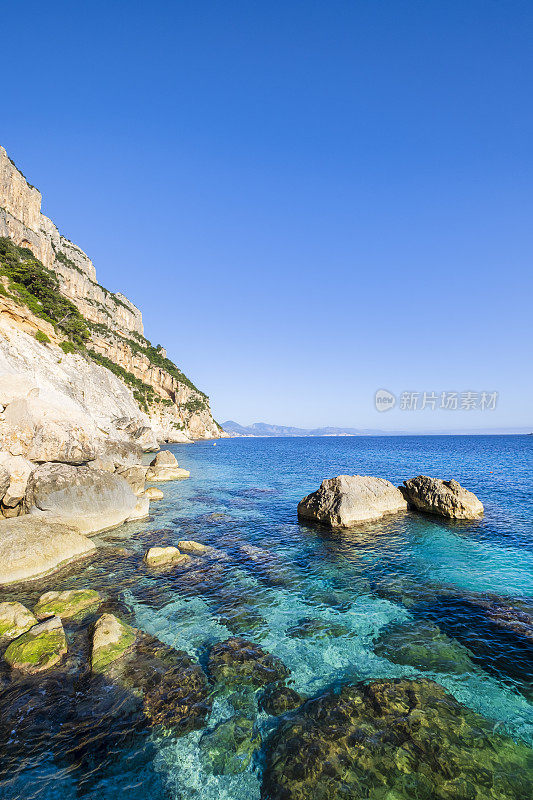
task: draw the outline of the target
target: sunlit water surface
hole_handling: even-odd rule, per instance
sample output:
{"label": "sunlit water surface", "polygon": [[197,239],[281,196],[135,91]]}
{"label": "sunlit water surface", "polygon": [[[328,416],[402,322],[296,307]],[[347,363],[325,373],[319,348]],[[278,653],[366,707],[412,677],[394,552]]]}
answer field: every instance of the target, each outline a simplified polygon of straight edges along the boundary
{"label": "sunlit water surface", "polygon": [[[95,557],[44,581],[5,593],[3,598],[34,602],[41,592],[51,588],[94,587],[122,600],[134,614],[135,625],[174,647],[185,650],[204,664],[210,645],[236,634],[248,637],[282,659],[291,671],[292,686],[309,697],[342,683],[386,677],[426,675],[438,681],[460,701],[494,721],[496,728],[532,743],[531,653],[520,639],[490,624],[475,603],[486,594],[498,596],[498,602],[520,603],[529,610],[533,593],[533,498],[533,437],[413,437],[297,439],[234,439],[169,447],[191,474],[190,480],[163,484],[165,500],[152,504],[153,515],[147,523],[127,525],[96,538],[104,547]],[[112,800],[124,793],[130,800],[174,798],[197,800],[259,800],[261,780],[261,753],[243,774],[216,776],[205,771],[198,756],[200,730],[178,739],[155,734],[106,754],[94,776],[80,776],[79,765],[62,761],[51,744],[1,779],[0,796],[6,800],[72,800],[79,797]],[[327,477],[345,473],[382,476],[397,484],[420,473],[456,479],[483,499],[486,515],[477,522],[454,523],[412,514],[401,514],[341,534],[297,523],[296,503]],[[437,626],[471,660],[472,668],[458,673],[453,668],[422,671],[411,664],[394,663],[374,648],[387,626],[401,622]],[[147,545],[176,544],[181,539],[194,539],[217,548],[215,558],[194,559],[190,568],[154,575],[141,562]],[[223,694],[214,703],[208,727],[236,713]],[[275,720],[259,711],[256,724],[265,738]],[[30,727],[28,737],[39,735]]]}

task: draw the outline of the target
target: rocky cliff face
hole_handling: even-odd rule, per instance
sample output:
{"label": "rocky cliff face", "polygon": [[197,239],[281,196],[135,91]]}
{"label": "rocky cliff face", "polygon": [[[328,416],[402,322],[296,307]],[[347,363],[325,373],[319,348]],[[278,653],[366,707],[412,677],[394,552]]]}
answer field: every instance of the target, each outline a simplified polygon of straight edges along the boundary
{"label": "rocky cliff face", "polygon": [[[167,357],[163,350],[154,348],[144,336],[141,311],[120,293],[112,293],[97,283],[94,264],[83,251],[60,234],[53,222],[41,212],[41,194],[26,179],[9,158],[4,148],[0,147],[0,237],[7,237],[20,248],[26,248],[56,276],[60,293],[74,304],[85,320],[90,335],[84,343],[84,350],[101,366],[88,362],[81,354],[74,357],[83,359],[95,382],[102,368],[115,373],[112,378],[133,401],[136,417],[153,430],[158,441],[181,441],[188,437],[195,439],[218,437],[224,435],[212,417],[207,396],[196,388]],[[43,321],[23,307],[24,298],[9,290],[9,280],[0,277],[0,313],[4,322],[0,332],[5,357],[17,372],[24,360],[31,365],[37,386],[46,381],[42,358],[44,349],[52,350],[61,344],[61,334],[54,325],[46,334],[50,340],[48,344],[39,343],[40,355],[28,349],[28,339],[22,336],[23,331],[34,337],[38,329],[43,332]],[[59,350],[54,355],[57,363],[66,355]],[[8,368],[0,362],[0,373]],[[47,364],[54,376],[55,367]]]}

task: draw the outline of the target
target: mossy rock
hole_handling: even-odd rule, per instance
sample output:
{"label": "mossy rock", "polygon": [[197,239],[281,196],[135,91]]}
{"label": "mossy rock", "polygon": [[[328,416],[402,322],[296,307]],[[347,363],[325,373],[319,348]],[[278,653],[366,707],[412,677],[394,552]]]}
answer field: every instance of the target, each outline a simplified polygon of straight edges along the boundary
{"label": "mossy rock", "polygon": [[0,640],[11,640],[18,637],[28,630],[37,623],[37,619],[24,605],[19,602],[4,602],[0,604]]}
{"label": "mossy rock", "polygon": [[91,663],[93,672],[105,672],[109,665],[122,657],[134,643],[138,632],[129,625],[121,621],[112,614],[106,613],[99,618],[94,627]]}
{"label": "mossy rock", "polygon": [[53,615],[59,616],[62,619],[79,618],[95,610],[96,606],[102,601],[98,591],[87,589],[80,590],[50,591],[41,596],[33,609],[36,616],[41,619]]}
{"label": "mossy rock", "polygon": [[200,757],[205,769],[215,775],[236,774],[244,772],[250,764],[253,754],[261,746],[261,737],[254,727],[254,721],[245,716],[237,716],[220,723],[211,731],[204,733],[201,738],[199,744]]}
{"label": "mossy rock", "polygon": [[43,622],[35,625],[16,639],[11,642],[4,655],[5,661],[13,668],[29,674],[37,673],[51,668],[59,663],[67,651],[66,637],[60,619],[55,616]]}
{"label": "mossy rock", "polygon": [[523,800],[533,796],[533,751],[526,745],[494,732],[492,723],[459,703],[439,685],[426,679],[412,680],[377,680],[367,685],[346,686],[338,693],[331,691],[308,702],[282,722],[270,739],[263,776],[262,796],[274,800],[344,800],[363,797],[378,800]]}

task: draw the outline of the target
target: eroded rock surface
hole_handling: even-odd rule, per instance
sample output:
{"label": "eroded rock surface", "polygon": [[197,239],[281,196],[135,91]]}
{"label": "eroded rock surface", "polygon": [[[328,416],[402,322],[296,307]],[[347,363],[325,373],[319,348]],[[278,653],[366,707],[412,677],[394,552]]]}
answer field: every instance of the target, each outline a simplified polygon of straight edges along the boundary
{"label": "eroded rock surface", "polygon": [[134,515],[138,499],[125,481],[115,475],[102,470],[95,470],[85,466],[75,466],[64,464],[46,463],[35,469],[28,482],[25,505],[30,515],[44,512],[48,518],[55,519],[70,525],[84,534],[90,534],[118,526]]}
{"label": "eroded rock surface", "polygon": [[306,497],[298,503],[298,517],[318,522],[333,528],[346,528],[357,524],[379,519],[388,514],[407,510],[407,503],[401,492],[387,480],[369,476],[356,476],[343,475],[323,480],[319,489]]}
{"label": "eroded rock surface", "polygon": [[331,692],[310,701],[281,724],[271,739],[263,779],[262,798],[272,800],[345,800],[359,798],[372,798],[376,800],[460,800],[520,800],[533,794],[532,749],[493,732],[491,723],[463,706],[436,683],[423,680],[380,680],[365,686],[345,686],[339,694]]}
{"label": "eroded rock surface", "polygon": [[0,585],[8,584],[43,575],[57,568],[68,561],[90,554],[96,550],[94,543],[89,539],[67,525],[32,516],[23,516],[12,519],[0,520]]}
{"label": "eroded rock surface", "polygon": [[453,480],[446,481],[421,475],[404,482],[402,490],[410,505],[420,511],[454,519],[474,519],[483,514],[484,509],[480,500],[471,492],[462,487],[457,481]]}
{"label": "eroded rock surface", "polygon": [[160,451],[150,464],[146,476],[146,481],[167,481],[190,477],[189,471],[179,467],[178,463],[174,455],[169,451]]}

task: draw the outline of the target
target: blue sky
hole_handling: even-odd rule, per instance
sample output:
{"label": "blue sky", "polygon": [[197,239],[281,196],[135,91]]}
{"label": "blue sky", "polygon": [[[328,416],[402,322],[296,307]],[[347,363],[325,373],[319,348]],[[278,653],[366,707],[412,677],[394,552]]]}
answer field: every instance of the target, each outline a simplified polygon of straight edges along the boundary
{"label": "blue sky", "polygon": [[[291,0],[202,2],[30,2],[3,6],[1,144],[44,195],[43,211],[94,259],[100,282],[127,295],[143,309],[147,337],[166,346],[171,357],[210,396],[216,418],[306,426],[327,425],[412,429],[517,428],[533,425],[531,352],[533,131],[532,88],[533,3],[514,1]],[[375,411],[372,398],[379,387],[394,392],[499,391],[496,411]]]}

